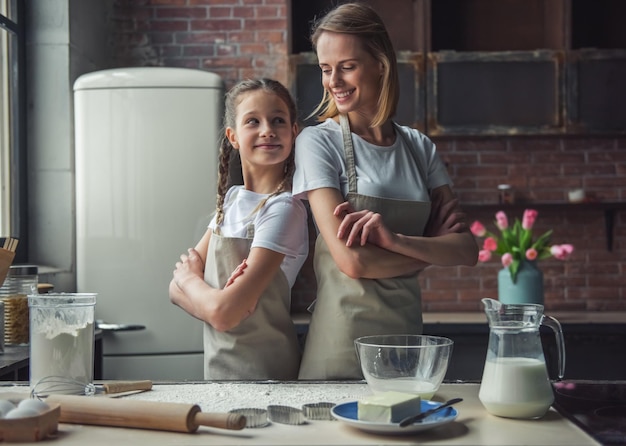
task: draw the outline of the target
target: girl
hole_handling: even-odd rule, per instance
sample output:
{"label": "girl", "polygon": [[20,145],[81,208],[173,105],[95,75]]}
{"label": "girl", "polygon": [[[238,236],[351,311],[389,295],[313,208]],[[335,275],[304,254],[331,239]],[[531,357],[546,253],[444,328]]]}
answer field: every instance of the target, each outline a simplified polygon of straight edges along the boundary
{"label": "girl", "polygon": [[[296,332],[290,316],[290,290],[308,254],[307,212],[301,201],[292,197],[290,192],[294,166],[294,142],[297,134],[296,107],[287,89],[275,80],[261,79],[242,81],[230,90],[225,101],[224,135],[221,142],[217,207],[216,214],[199,243],[178,261],[169,289],[170,300],[196,318],[204,321],[205,379],[216,380],[251,379],[293,380],[297,378],[300,356]],[[233,186],[226,192],[230,160],[239,153],[244,186]]]}
{"label": "girl", "polygon": [[354,345],[356,337],[378,334],[420,334],[422,330],[422,313],[418,272],[430,265],[474,265],[477,260],[477,245],[456,205],[446,170],[431,141],[417,130],[397,125],[393,119],[399,96],[399,82],[395,52],[381,18],[365,3],[347,3],[337,6],[315,24],[311,38],[318,57],[324,94],[318,109],[320,124],[304,129],[297,138],[296,171],[294,179],[294,195],[308,200],[319,232],[315,247],[314,266],[318,285],[316,303],[306,341],[299,377],[303,379],[358,379],[362,376]]}

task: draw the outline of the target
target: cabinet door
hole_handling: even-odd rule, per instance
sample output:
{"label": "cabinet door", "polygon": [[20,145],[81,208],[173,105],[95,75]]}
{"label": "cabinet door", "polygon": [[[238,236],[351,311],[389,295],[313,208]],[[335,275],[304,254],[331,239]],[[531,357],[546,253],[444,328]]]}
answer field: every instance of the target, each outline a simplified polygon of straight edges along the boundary
{"label": "cabinet door", "polygon": [[429,135],[460,134],[486,134],[559,133],[564,132],[564,102],[563,51],[533,51],[529,52],[451,52],[429,53],[427,64],[427,127]]}
{"label": "cabinet door", "polygon": [[626,97],[626,50],[581,50],[572,52],[568,56],[568,127],[573,132],[584,132],[621,133],[626,132],[626,107],[623,102]]}

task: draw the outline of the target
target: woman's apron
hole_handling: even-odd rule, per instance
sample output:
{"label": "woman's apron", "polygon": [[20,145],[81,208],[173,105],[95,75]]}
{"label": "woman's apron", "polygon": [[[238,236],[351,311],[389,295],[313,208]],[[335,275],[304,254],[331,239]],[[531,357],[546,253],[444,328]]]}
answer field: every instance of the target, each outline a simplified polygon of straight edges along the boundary
{"label": "woman's apron", "polygon": [[[314,267],[317,280],[317,297],[306,341],[298,379],[326,380],[331,379],[363,379],[353,340],[361,336],[384,334],[422,334],[422,322],[421,293],[417,274],[386,279],[353,279],[342,273],[331,255],[327,245],[322,236],[318,235],[315,246]],[[353,145],[348,120],[344,115],[340,116],[348,173],[349,189],[347,199],[356,210],[368,209],[381,214],[387,226],[391,231],[408,235],[422,235],[430,213],[430,202],[421,202],[373,197],[358,194]],[[396,134],[403,138],[406,148],[411,152],[421,176],[426,179],[424,171],[401,131],[396,128]]]}
{"label": "woman's apron", "polygon": [[[204,356],[205,360],[204,377],[208,380],[296,380],[298,373],[300,358],[300,351],[295,328],[290,315],[290,288],[285,274],[279,269],[267,289],[262,293],[252,314],[236,327],[226,332],[218,332],[209,323],[204,323]],[[204,279],[210,286],[221,289],[237,266],[249,255],[254,232],[254,227],[252,222],[248,228],[247,238],[233,238],[220,236],[218,227],[211,236],[209,244]]]}

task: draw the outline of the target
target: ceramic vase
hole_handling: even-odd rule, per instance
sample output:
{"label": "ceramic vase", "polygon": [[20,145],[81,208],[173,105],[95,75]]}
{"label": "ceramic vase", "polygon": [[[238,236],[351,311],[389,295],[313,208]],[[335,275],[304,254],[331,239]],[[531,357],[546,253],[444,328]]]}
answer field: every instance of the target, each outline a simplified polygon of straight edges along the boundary
{"label": "ceramic vase", "polygon": [[543,272],[537,268],[536,263],[528,261],[522,261],[520,265],[515,283],[513,283],[509,269],[505,268],[501,269],[498,274],[498,299],[505,304],[544,304]]}

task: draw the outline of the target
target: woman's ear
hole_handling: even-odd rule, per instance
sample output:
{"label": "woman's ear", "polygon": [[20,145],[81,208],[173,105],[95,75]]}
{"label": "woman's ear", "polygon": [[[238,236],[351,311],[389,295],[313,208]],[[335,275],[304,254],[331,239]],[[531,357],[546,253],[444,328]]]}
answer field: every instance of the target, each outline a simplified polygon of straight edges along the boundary
{"label": "woman's ear", "polygon": [[236,133],[234,129],[230,127],[226,127],[225,132],[226,136],[235,150],[239,149],[239,144],[238,142]]}

